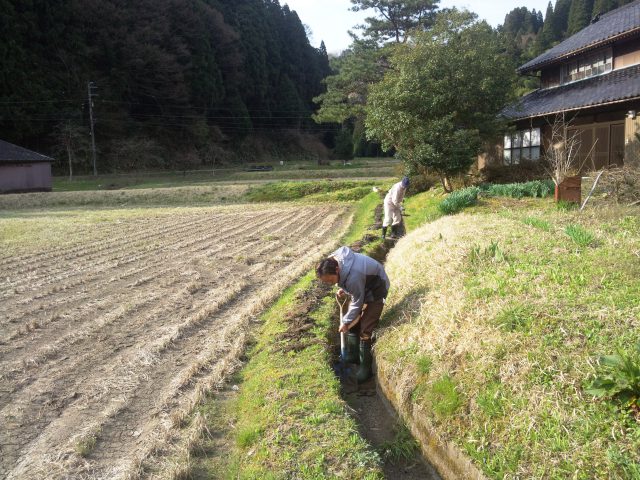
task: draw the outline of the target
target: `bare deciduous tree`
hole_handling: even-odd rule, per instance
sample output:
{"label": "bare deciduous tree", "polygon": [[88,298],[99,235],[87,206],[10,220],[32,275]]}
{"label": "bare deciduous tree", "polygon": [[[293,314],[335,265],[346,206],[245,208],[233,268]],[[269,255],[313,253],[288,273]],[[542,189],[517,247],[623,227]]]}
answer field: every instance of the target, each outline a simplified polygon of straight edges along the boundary
{"label": "bare deciduous tree", "polygon": [[565,113],[561,113],[556,115],[553,121],[549,123],[551,130],[551,135],[546,143],[545,148],[544,159],[547,166],[547,172],[553,180],[556,185],[560,185],[566,178],[580,172],[591,155],[596,146],[597,140],[593,144],[584,159],[580,163],[579,153],[582,146],[582,141],[580,137],[580,132],[578,129],[570,131],[571,121],[566,119]]}

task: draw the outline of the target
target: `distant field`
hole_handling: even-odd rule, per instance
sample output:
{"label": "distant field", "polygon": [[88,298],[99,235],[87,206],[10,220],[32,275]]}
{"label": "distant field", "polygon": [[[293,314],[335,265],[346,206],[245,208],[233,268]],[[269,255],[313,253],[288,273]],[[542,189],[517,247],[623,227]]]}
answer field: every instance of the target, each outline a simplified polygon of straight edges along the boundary
{"label": "distant field", "polygon": [[117,208],[160,205],[167,206],[176,205],[206,205],[237,201],[249,189],[248,185],[228,184],[219,185],[212,184],[196,186],[182,186],[158,188],[111,190],[93,190],[63,191],[0,195],[0,218],[3,211],[22,209],[71,208],[102,207]]}
{"label": "distant field", "polygon": [[385,178],[400,175],[401,166],[400,162],[391,158],[382,159],[356,159],[344,165],[342,161],[332,161],[330,165],[320,166],[312,162],[287,162],[284,166],[274,161],[272,171],[258,172],[246,172],[247,167],[225,168],[209,170],[163,172],[142,172],[118,175],[83,176],[77,177],[70,181],[66,176],[54,177],[54,191],[108,190],[150,188],[163,188],[181,186],[199,186],[223,182],[245,182],[249,183],[278,180],[295,180],[333,178]]}
{"label": "distant field", "polygon": [[206,391],[221,382],[235,365],[246,340],[245,333],[255,315],[320,256],[332,248],[351,222],[349,205],[257,205],[225,206],[219,204],[207,207],[149,208],[139,205],[135,208],[32,210],[6,211],[0,215],[0,380],[0,478],[123,478],[136,470],[141,460],[167,438]]}

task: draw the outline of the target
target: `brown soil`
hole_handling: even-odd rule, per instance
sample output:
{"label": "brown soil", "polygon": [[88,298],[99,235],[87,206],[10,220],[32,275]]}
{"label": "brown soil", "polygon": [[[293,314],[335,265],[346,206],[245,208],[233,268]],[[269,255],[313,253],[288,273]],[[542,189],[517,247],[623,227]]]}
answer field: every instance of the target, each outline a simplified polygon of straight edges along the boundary
{"label": "brown soil", "polygon": [[253,318],[295,278],[309,268],[311,262],[334,246],[328,241],[346,228],[346,209],[327,206],[228,211],[213,209],[193,213],[188,210],[164,217],[126,219],[106,230],[97,241],[0,258],[0,424],[0,478],[121,478],[136,472],[143,459],[160,444],[207,389],[223,384],[244,349],[245,332]]}

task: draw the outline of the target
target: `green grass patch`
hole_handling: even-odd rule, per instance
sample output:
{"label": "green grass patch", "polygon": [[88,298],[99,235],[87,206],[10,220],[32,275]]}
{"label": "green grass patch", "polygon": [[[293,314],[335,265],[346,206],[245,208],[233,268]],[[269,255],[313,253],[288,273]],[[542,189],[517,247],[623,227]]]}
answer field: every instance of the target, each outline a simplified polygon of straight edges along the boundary
{"label": "green grass patch", "polygon": [[419,450],[419,445],[405,424],[397,424],[393,439],[384,443],[378,447],[378,451],[383,459],[392,463],[396,463],[402,461],[406,461],[414,459]]}
{"label": "green grass patch", "polygon": [[502,384],[498,382],[492,382],[483,390],[477,396],[476,401],[482,412],[489,418],[500,418],[504,413],[507,400],[505,397]]}
{"label": "green grass patch", "polygon": [[404,205],[406,214],[404,218],[405,225],[407,233],[425,224],[436,220],[442,216],[439,206],[442,201],[442,189],[432,188],[434,189],[405,198]]}
{"label": "green grass patch", "polygon": [[368,181],[363,182],[351,181],[323,181],[301,182],[290,182],[285,181],[281,182],[271,183],[251,187],[245,195],[245,199],[250,202],[269,202],[290,201],[299,200],[306,197],[311,198],[316,201],[334,201],[340,196],[345,200],[358,200],[367,194],[376,183]]}
{"label": "green grass patch", "polygon": [[307,201],[316,203],[317,202],[351,202],[360,200],[372,192],[372,186],[361,186],[359,187],[349,188],[344,190],[340,190],[332,192],[311,195],[304,197]]}
{"label": "green grass patch", "polygon": [[441,419],[452,416],[463,404],[462,398],[458,391],[455,383],[451,376],[445,375],[435,381],[426,389],[425,400],[431,404],[432,411]]}
{"label": "green grass patch", "polygon": [[449,215],[457,213],[463,209],[477,204],[478,198],[480,191],[479,187],[468,187],[468,188],[457,190],[449,194],[439,205],[440,211],[444,214]]}
{"label": "green grass patch", "polygon": [[367,230],[375,221],[375,209],[381,202],[380,195],[376,192],[371,192],[361,200],[357,205],[354,211],[354,216],[353,221],[345,235],[341,243],[345,245],[349,245],[361,238]]}
{"label": "green grass patch", "polygon": [[528,216],[523,219],[523,223],[525,224],[544,231],[551,231],[551,225],[548,221],[534,217]]}
{"label": "green grass patch", "polygon": [[556,205],[556,209],[560,211],[571,211],[576,210],[580,207],[579,206],[578,204],[574,202],[569,202],[564,200],[560,200],[554,205]]}
{"label": "green grass patch", "polygon": [[522,305],[517,305],[508,307],[501,311],[494,319],[494,323],[499,327],[509,332],[518,331],[528,331],[530,328],[534,320],[534,316],[530,309]]}
{"label": "green grass patch", "polygon": [[565,232],[578,246],[585,247],[589,246],[594,244],[595,240],[595,236],[590,232],[579,225],[571,224],[565,228]]}
{"label": "green grass patch", "polygon": [[417,368],[418,372],[422,375],[428,375],[430,372],[433,365],[433,359],[428,355],[421,355],[417,360]]}

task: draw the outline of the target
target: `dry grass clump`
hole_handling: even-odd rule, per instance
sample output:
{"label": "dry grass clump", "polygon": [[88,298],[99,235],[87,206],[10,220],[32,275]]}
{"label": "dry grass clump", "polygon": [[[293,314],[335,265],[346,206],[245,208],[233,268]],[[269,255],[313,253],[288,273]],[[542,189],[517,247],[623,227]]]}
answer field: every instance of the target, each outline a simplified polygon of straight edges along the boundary
{"label": "dry grass clump", "polygon": [[[640,201],[640,169],[626,166],[621,168],[614,168],[604,171],[595,189],[592,200],[594,204],[600,204],[613,203],[619,205],[637,205]],[[597,176],[597,172],[593,172],[588,176],[594,180]]]}

